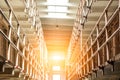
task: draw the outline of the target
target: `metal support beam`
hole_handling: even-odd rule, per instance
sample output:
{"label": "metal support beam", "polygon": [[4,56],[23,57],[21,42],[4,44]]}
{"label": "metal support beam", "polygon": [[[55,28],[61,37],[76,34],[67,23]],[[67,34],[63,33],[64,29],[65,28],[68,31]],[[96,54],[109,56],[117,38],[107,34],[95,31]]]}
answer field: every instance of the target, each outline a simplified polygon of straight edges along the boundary
{"label": "metal support beam", "polygon": [[119,6],[118,4],[119,14],[119,28],[120,26],[120,0],[119,1]]}

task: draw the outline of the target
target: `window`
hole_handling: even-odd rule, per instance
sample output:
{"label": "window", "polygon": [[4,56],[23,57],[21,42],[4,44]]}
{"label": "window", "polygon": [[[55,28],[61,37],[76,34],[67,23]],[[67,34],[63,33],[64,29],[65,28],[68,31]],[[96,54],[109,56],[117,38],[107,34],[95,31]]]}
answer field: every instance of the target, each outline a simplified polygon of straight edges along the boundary
{"label": "window", "polygon": [[60,75],[58,74],[54,74],[53,76],[53,80],[60,80]]}
{"label": "window", "polygon": [[54,6],[48,6],[48,11],[53,12],[66,12],[67,11],[67,7]]}
{"label": "window", "polygon": [[61,17],[66,17],[67,16],[67,12],[68,8],[67,6],[60,6],[62,5],[66,5],[68,2],[68,0],[47,0],[48,5],[49,3],[48,9],[49,13],[48,11],[48,16],[56,18]]}

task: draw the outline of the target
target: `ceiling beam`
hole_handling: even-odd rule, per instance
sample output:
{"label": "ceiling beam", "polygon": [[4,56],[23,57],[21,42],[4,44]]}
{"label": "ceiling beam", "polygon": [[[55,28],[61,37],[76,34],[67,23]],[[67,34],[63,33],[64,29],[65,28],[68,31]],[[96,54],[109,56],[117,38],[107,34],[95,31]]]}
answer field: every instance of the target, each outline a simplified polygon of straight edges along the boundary
{"label": "ceiling beam", "polygon": [[55,11],[51,11],[47,9],[39,9],[39,12],[42,13],[61,13],[74,14],[75,16],[76,12],[75,10],[68,10],[63,12]]}
{"label": "ceiling beam", "polygon": [[39,16],[41,17],[39,18],[53,18],[66,19],[75,19],[75,15],[73,16],[68,15],[66,16],[59,16],[57,17],[51,16],[44,14]]}
{"label": "ceiling beam", "polygon": [[[92,8],[92,12],[103,12],[103,11],[106,6],[101,6],[95,5],[97,6],[92,6],[91,10]],[[115,7],[116,9],[116,5],[112,5],[112,7],[111,5],[108,11],[109,12],[113,12],[114,10]]]}
{"label": "ceiling beam", "polygon": [[[46,8],[38,8],[41,15],[42,14],[46,14],[50,12],[52,13],[56,13],[56,11],[51,11]],[[15,15],[16,14],[20,14],[18,15],[23,14],[27,14],[24,12],[24,8],[23,7],[19,8],[21,7],[18,8],[14,8]],[[57,13],[61,13],[74,14],[75,15],[76,14],[76,10],[73,10],[69,9],[69,10],[62,12],[57,11],[59,12]],[[3,8],[1,9],[5,12],[7,12],[9,11],[5,8]]]}

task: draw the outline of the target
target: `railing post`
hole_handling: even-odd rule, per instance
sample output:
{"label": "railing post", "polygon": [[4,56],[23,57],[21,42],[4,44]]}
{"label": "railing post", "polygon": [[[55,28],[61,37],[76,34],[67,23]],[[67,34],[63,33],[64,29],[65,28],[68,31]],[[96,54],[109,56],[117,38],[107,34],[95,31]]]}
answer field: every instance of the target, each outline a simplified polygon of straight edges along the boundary
{"label": "railing post", "polygon": [[9,18],[10,26],[12,23],[12,14],[13,16],[12,11],[10,8],[9,13]]}
{"label": "railing post", "polygon": [[19,42],[19,36],[17,39],[17,48],[19,51],[19,44],[20,40]]}
{"label": "railing post", "polygon": [[119,1],[119,6],[118,4],[119,12],[119,30],[120,28],[120,0]]}
{"label": "railing post", "polygon": [[25,55],[25,51],[26,49],[24,46],[23,51],[24,52],[22,52],[24,57],[21,58],[23,58],[22,63],[22,70],[26,69],[24,67],[25,63],[24,65],[25,61],[25,57],[26,59]]}
{"label": "railing post", "polygon": [[98,51],[98,66],[100,66],[100,53]]}
{"label": "railing post", "polygon": [[[99,24],[97,24],[96,33],[97,31],[97,50],[99,50],[99,39],[98,41],[99,31]],[[97,53],[97,58],[98,56],[97,60],[97,64],[99,67],[100,63],[100,58],[99,51]]]}
{"label": "railing post", "polygon": [[22,71],[24,71],[25,67],[24,69],[25,62],[25,58],[21,57],[23,58],[22,61]]}
{"label": "railing post", "polygon": [[105,13],[105,25],[107,25],[108,21],[108,10],[106,10]]}
{"label": "railing post", "polygon": [[8,38],[11,42],[11,37],[12,29],[9,25],[9,29]]}
{"label": "railing post", "polygon": [[24,33],[23,38],[23,43],[25,47],[26,41],[26,37]]}
{"label": "railing post", "polygon": [[18,58],[19,54],[17,52],[16,59],[15,67],[18,67],[19,63],[18,65]]}
{"label": "railing post", "polygon": [[17,35],[20,36],[20,25],[18,23],[17,28]]}
{"label": "railing post", "polygon": [[97,33],[97,50],[99,50],[99,42],[98,38],[99,34],[99,26],[98,24],[96,29]]}
{"label": "railing post", "polygon": [[10,59],[10,55],[11,49],[10,41],[8,44],[8,48],[7,57],[7,61],[11,60]]}
{"label": "railing post", "polygon": [[96,29],[97,34],[97,38],[99,34],[99,25],[98,23]]}
{"label": "railing post", "polygon": [[90,63],[92,70],[94,70],[94,66],[93,57],[91,60],[91,65]]}
{"label": "railing post", "polygon": [[17,49],[19,49],[19,44],[20,40],[19,42],[20,34],[20,27],[18,23],[17,25],[17,33],[18,37],[17,42]]}
{"label": "railing post", "polygon": [[[90,63],[92,69],[91,70],[94,70],[94,60],[93,60],[93,57],[92,57],[94,54],[93,54],[93,47],[92,46],[90,51],[91,51],[91,54],[89,58],[91,58]],[[92,58],[91,57],[92,57]]]}
{"label": "railing post", "polygon": [[[29,72],[29,64],[28,66],[29,62],[28,61],[26,65],[27,65],[26,68],[27,66],[26,70],[27,68],[26,73],[27,75]],[[29,61],[29,52],[27,55],[27,60]]]}
{"label": "railing post", "polygon": [[8,39],[10,40],[8,44],[8,49],[7,56],[7,60],[10,60],[10,58],[11,46],[10,42],[11,40],[11,36],[12,30],[10,26],[9,27]]}
{"label": "railing post", "polygon": [[[108,43],[107,43],[105,47],[106,47],[106,56],[108,62],[109,59],[109,54]],[[106,41],[108,40],[108,31],[106,27],[105,29]]]}

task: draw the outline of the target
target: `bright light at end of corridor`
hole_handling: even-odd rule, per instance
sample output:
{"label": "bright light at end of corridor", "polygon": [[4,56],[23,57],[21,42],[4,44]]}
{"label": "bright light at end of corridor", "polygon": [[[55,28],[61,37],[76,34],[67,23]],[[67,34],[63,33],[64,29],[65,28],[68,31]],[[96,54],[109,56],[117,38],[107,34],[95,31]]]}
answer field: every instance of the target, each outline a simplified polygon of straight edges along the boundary
{"label": "bright light at end of corridor", "polygon": [[59,55],[55,55],[51,58],[54,60],[63,60],[64,58],[64,57]]}

